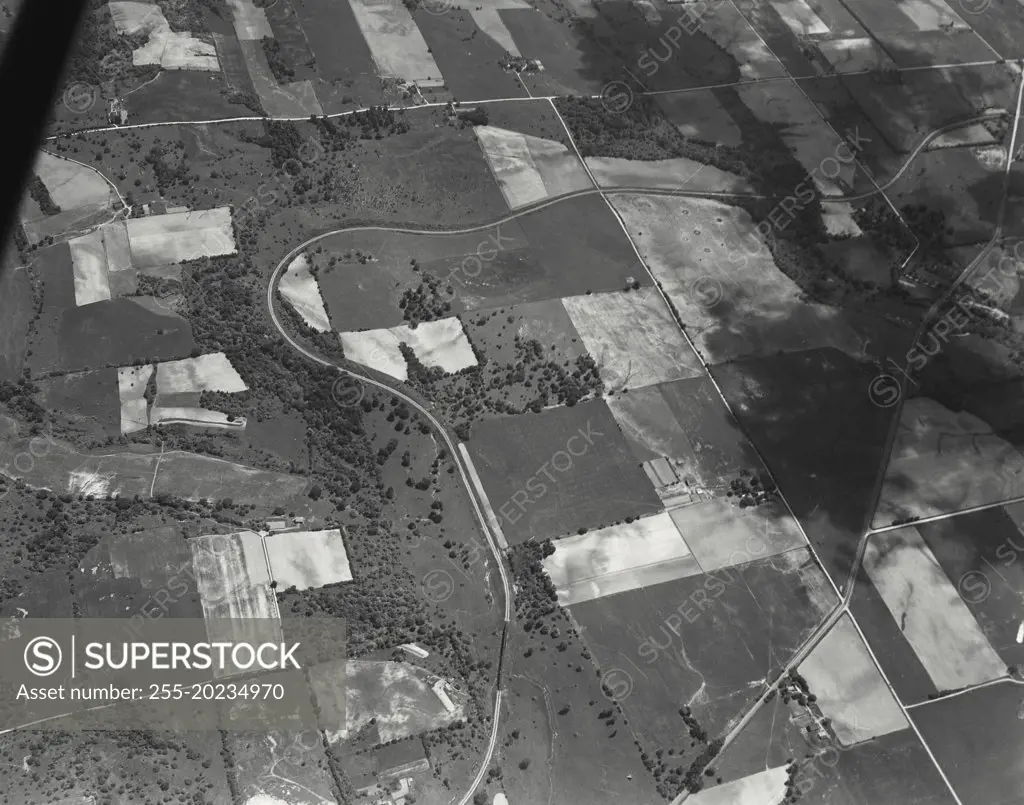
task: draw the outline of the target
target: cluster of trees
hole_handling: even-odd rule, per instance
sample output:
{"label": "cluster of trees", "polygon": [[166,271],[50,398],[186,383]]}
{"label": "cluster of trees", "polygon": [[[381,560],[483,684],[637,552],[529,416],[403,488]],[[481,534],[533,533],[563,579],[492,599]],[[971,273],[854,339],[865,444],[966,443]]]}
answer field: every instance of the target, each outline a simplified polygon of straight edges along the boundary
{"label": "cluster of trees", "polygon": [[37,203],[41,210],[46,215],[54,215],[61,212],[61,208],[53,200],[48,190],[42,180],[37,174],[33,174],[28,187],[30,197]]}
{"label": "cluster of trees", "polygon": [[210,29],[204,14],[204,9],[211,12],[229,25],[233,19],[226,0],[156,0],[172,31],[199,33],[209,33]]}
{"label": "cluster of trees", "polygon": [[262,40],[262,46],[271,70],[278,84],[286,84],[294,80],[295,74],[294,69],[288,64],[283,55],[279,41],[275,37],[264,36]]}
{"label": "cluster of trees", "polygon": [[188,185],[190,181],[190,174],[188,162],[183,147],[180,155],[164,147],[161,143],[156,143],[144,157],[144,162],[151,167],[160,192],[163,193],[176,184]]}
{"label": "cluster of trees", "polygon": [[[451,309],[452,287],[448,286],[446,290],[447,298],[441,293],[441,280],[428,273],[421,273],[422,279],[419,285],[414,288],[405,290],[399,300],[398,305],[403,312],[403,317],[414,329],[421,321],[434,321],[450,315]],[[416,261],[413,259],[413,269],[417,270]]]}
{"label": "cluster of trees", "polygon": [[768,502],[774,499],[776,495],[776,487],[769,477],[762,478],[757,474],[743,467],[739,472],[739,476],[730,481],[727,497],[735,499],[741,508],[745,508]]}
{"label": "cluster of trees", "polygon": [[547,619],[558,612],[556,590],[543,567],[543,560],[555,552],[555,548],[549,538],[542,541],[531,541],[513,547],[509,554],[515,582],[515,604],[516,616],[522,623],[524,630],[528,632],[544,627]]}

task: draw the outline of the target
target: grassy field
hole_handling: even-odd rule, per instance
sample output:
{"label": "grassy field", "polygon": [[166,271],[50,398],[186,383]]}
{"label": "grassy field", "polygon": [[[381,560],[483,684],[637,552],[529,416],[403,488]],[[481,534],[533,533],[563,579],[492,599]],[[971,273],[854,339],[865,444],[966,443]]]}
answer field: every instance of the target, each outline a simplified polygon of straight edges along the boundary
{"label": "grassy field", "polygon": [[1015,446],[998,435],[982,419],[963,411],[952,411],[927,397],[918,397],[904,405],[897,435],[886,472],[880,500],[872,522],[875,527],[890,524],[897,519],[955,512],[975,506],[1011,499],[1024,493],[1024,456]]}
{"label": "grassy field", "polygon": [[598,400],[566,408],[549,409],[540,414],[485,420],[476,425],[468,446],[492,506],[502,519],[502,527],[511,543],[558,537],[583,528],[603,527],[621,519],[654,513],[662,507],[648,480],[629,454],[629,450],[605,402]]}
{"label": "grassy field", "polygon": [[771,254],[756,232],[752,218],[742,209],[712,201],[636,195],[616,197],[614,203],[657,280],[676,309],[684,327],[707,362],[716,364],[754,355],[768,355],[830,345],[856,355],[859,349],[857,337],[843,322],[836,309],[803,301],[799,286],[776,266]]}
{"label": "grassy field", "polygon": [[14,263],[15,259],[12,253],[8,252],[1,257],[6,263],[0,283],[0,381],[10,382],[16,379],[20,374],[26,358],[28,327],[32,317],[33,293],[29,270],[17,267]]}
{"label": "grassy field", "polygon": [[912,717],[962,801],[990,805],[1012,802],[1019,793],[1019,779],[1024,770],[1024,758],[1020,720],[1022,695],[1020,686],[1005,683],[981,689],[952,699],[930,703],[912,711]]}
{"label": "grassy field", "polygon": [[711,574],[699,575],[572,606],[572,615],[585,629],[585,641],[603,669],[620,668],[632,682],[629,694],[620,702],[634,732],[647,751],[675,749],[692,757],[693,737],[678,709],[692,707],[692,716],[711,738],[725,733],[756,694],[764,679],[780,666],[834,604],[836,598],[804,549]]}
{"label": "grassy field", "polygon": [[443,15],[433,14],[421,9],[414,11],[413,16],[433,55],[452,97],[463,103],[491,98],[507,98],[526,97],[526,92],[513,72],[503,70],[500,65],[506,50],[482,31],[474,19],[472,9],[452,8]]}

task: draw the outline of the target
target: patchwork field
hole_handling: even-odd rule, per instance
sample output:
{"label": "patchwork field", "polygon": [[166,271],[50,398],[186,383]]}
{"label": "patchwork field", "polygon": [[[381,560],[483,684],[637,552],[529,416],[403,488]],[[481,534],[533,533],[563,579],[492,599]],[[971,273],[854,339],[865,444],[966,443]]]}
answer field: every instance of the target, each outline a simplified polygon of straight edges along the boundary
{"label": "patchwork field", "polygon": [[104,453],[79,451],[64,441],[52,440],[52,449],[28,466],[16,460],[18,454],[29,450],[30,439],[27,433],[19,433],[13,420],[0,417],[0,442],[6,447],[0,455],[0,474],[20,479],[32,487],[49,489],[57,493],[150,498],[165,494],[193,501],[231,498],[237,504],[267,508],[266,488],[275,488],[275,498],[302,505],[297,499],[308,486],[307,480],[299,476],[257,469],[210,457],[179,451],[166,451],[163,455],[149,446],[134,446],[130,449]]}
{"label": "patchwork field", "polygon": [[299,254],[288,267],[282,276],[278,286],[282,295],[310,328],[317,332],[328,332],[331,328],[329,320],[316,278],[310,273],[308,257],[304,254]]}
{"label": "patchwork field", "polygon": [[700,573],[701,569],[668,513],[664,512],[627,523],[561,539],[555,543],[555,552],[544,560],[544,567],[556,589],[560,606],[569,606],[631,590],[640,589]]}
{"label": "patchwork field", "polygon": [[844,615],[798,667],[799,672],[806,680],[810,690],[817,698],[817,704],[823,715],[831,719],[831,726],[840,744],[846,747],[896,731],[908,728],[909,724],[894,696],[888,688],[848,615]]}
{"label": "patchwork field", "polygon": [[631,458],[627,444],[603,399],[564,408],[553,408],[534,415],[483,420],[475,426],[467,446],[493,508],[502,518],[502,527],[510,543],[563,536],[577,530],[604,527],[628,517],[639,517],[657,512],[663,507],[645,475]]}
{"label": "patchwork field", "polygon": [[339,334],[346,358],[403,381],[408,378],[408,366],[399,344],[406,344],[424,366],[439,368],[449,374],[477,365],[477,359],[458,318],[452,317],[419,323],[416,327],[402,325],[386,329],[351,332],[343,332]]}
{"label": "patchwork field", "polygon": [[605,386],[618,392],[701,375],[703,370],[699,360],[681,333],[662,297],[650,287],[634,291],[576,296],[561,299],[562,303],[589,354],[596,360]]}
{"label": "patchwork field", "polygon": [[891,454],[880,499],[872,524],[876,528],[888,525],[899,519],[917,518],[959,511],[1024,495],[1024,457],[1014,445],[997,435],[986,422],[966,412],[953,412],[929,398],[913,398],[904,405],[897,435]]}
{"label": "patchwork field", "polygon": [[293,586],[300,590],[323,587],[329,584],[352,580],[352,574],[341,531],[337,528],[323,531],[289,531],[269,535],[264,540],[270,574],[279,588],[286,589]]}
{"label": "patchwork field", "polygon": [[1024,589],[1024,538],[1020,529],[1024,521],[1024,510],[1020,503],[916,526],[918,531],[966,605],[991,646],[1007,666],[1024,666],[1024,641],[1018,641],[1020,625],[1024,618],[1020,608],[1020,591]]}
{"label": "patchwork field", "polygon": [[511,210],[544,199],[591,187],[592,183],[576,155],[563,144],[545,139],[491,126],[475,126],[474,130],[484,154]]}
{"label": "patchwork field", "polygon": [[381,76],[401,79],[427,87],[441,87],[445,81],[409,11],[404,5],[393,0],[349,0],[353,13],[373,56]]}
{"label": "patchwork field", "polygon": [[232,225],[230,207],[220,207],[208,210],[183,212],[129,219],[126,223],[133,264],[138,269],[153,267],[206,257],[234,254],[237,250]]}
{"label": "patchwork field", "polygon": [[[706,361],[715,364],[756,355],[767,355],[833,345],[854,356],[862,350],[854,332],[842,321],[836,308],[802,302],[800,288],[777,268],[767,248],[760,239],[749,215],[741,209],[712,201],[669,197],[616,195],[613,202],[657,280],[677,310],[685,328]],[[717,255],[725,255],[729,265],[718,262]]]}
{"label": "patchwork field", "polygon": [[261,536],[248,530],[231,534],[203,536],[189,540],[205,619],[216,621],[223,620],[226,628],[230,628],[230,620],[251,618],[276,619],[280,617],[275,596],[270,586],[271,580]]}
{"label": "patchwork field", "polygon": [[939,691],[947,691],[996,679],[1006,674],[1006,666],[995,652],[955,588],[916,529],[908,528],[872,535],[863,559],[865,571]]}
{"label": "patchwork field", "polygon": [[[870,524],[876,483],[883,467],[887,434],[895,409],[876,406],[866,393],[876,373],[872,367],[860,365],[838,350],[824,349],[737,362],[714,368],[713,374],[748,436],[757,445],[774,477],[827,570],[841,588],[845,585],[860,536]],[[904,354],[904,347],[887,354]]]}
{"label": "patchwork field", "polygon": [[19,215],[27,240],[33,245],[38,244],[48,237],[58,241],[68,234],[77,234],[113,219],[113,210],[121,206],[109,186],[99,173],[84,165],[41,151],[35,165],[35,172],[49,196],[54,208],[43,211],[28,193],[21,206]]}
{"label": "patchwork field", "polygon": [[215,46],[211,42],[198,38],[191,33],[172,30],[159,5],[139,2],[124,2],[120,0],[113,0],[109,4],[111,16],[116,30],[120,33],[139,38],[146,37],[146,42],[132,52],[132,60],[134,65],[159,65],[162,69],[217,71],[219,67]]}
{"label": "patchwork field", "polygon": [[693,717],[710,737],[723,734],[758,693],[761,686],[818,624],[837,599],[805,548],[771,558],[708,574],[701,574],[571,606],[571,615],[584,629],[584,639],[604,673],[617,668],[633,681],[628,695],[619,702],[635,735],[647,747],[679,750],[691,741],[688,728],[677,710],[690,706]]}
{"label": "patchwork field", "polygon": [[718,498],[714,500],[672,509],[670,513],[672,520],[694,555],[702,571],[706,573],[779,555],[807,545],[798,524],[788,513],[780,502],[774,500],[755,506],[742,507],[735,499]]}

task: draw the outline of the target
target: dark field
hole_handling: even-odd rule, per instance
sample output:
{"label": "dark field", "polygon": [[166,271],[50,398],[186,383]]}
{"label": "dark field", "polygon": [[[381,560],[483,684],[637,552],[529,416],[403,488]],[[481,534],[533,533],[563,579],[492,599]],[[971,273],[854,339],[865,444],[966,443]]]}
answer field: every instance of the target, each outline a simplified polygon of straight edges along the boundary
{"label": "dark field", "polygon": [[491,98],[507,98],[526,97],[525,91],[513,72],[504,72],[499,63],[505,55],[504,49],[489,36],[480,30],[468,12],[458,7],[441,15],[421,10],[414,11],[414,19],[428,45],[454,99],[463,103]]}
{"label": "dark field", "polygon": [[1024,731],[1021,727],[1021,714],[1024,710],[1024,688],[1010,683],[1000,683],[961,695],[914,708],[910,714],[963,803],[975,805],[1013,805],[1020,801],[1021,780],[1024,775]]}
{"label": "dark field", "polygon": [[654,513],[662,506],[649,481],[633,457],[605,402],[599,400],[568,407],[549,409],[541,413],[486,420],[475,425],[468,447],[489,499],[511,544],[557,537],[582,529],[600,528],[628,517]]}
{"label": "dark field", "polygon": [[872,514],[875,487],[883,468],[885,440],[894,408],[878,408],[868,396],[869,385],[876,373],[835,349],[827,348],[752,360],[745,360],[714,368],[714,374],[746,434],[759,449],[825,567],[841,590],[845,585],[857,544]]}

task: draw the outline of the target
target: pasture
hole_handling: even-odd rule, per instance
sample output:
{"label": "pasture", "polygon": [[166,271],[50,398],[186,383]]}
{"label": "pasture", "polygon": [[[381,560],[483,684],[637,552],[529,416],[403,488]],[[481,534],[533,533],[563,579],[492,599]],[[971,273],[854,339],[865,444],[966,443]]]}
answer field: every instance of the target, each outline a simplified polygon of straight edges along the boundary
{"label": "pasture", "polygon": [[723,735],[755,697],[762,682],[781,666],[836,602],[835,595],[805,548],[726,570],[697,575],[575,605],[570,609],[573,618],[585,628],[585,642],[602,669],[618,668],[627,673],[633,682],[630,695],[619,702],[637,738],[644,744],[666,749],[690,742],[688,726],[677,712],[683,705],[692,708],[692,715],[709,736]]}
{"label": "pasture", "polygon": [[1021,715],[1024,711],[1024,697],[1020,686],[1004,683],[977,690],[961,696],[933,702],[913,709],[911,716],[962,801],[984,805],[1001,805],[1012,802],[1020,795],[1020,781],[1024,771],[1024,733],[1021,729]]}
{"label": "pasture", "polygon": [[603,527],[624,519],[656,513],[663,507],[645,475],[631,456],[625,441],[603,399],[568,407],[547,409],[538,414],[482,420],[475,425],[467,446],[493,508],[502,518],[501,525],[510,543],[516,544],[531,539],[556,538],[578,530]]}
{"label": "pasture", "polygon": [[1001,437],[983,420],[965,411],[955,412],[926,397],[917,397],[905,403],[885,476],[880,498],[872,523],[877,529],[899,519],[924,517],[955,512],[1024,495],[1024,455],[1012,444]]}
{"label": "pasture", "polygon": [[424,366],[440,368],[448,375],[477,364],[477,359],[457,317],[450,317],[421,323],[415,327],[400,325],[393,328],[355,332],[343,332],[339,334],[346,358],[403,381],[409,376],[407,362],[399,346],[405,343]]}
{"label": "pasture", "polygon": [[762,356],[834,345],[854,356],[861,352],[858,340],[836,309],[802,301],[800,287],[778,269],[747,211],[709,200],[617,194],[613,202],[650,269],[675,308],[692,341],[708,363],[717,364],[745,357]]}

